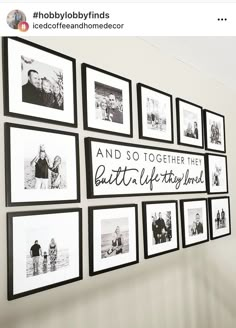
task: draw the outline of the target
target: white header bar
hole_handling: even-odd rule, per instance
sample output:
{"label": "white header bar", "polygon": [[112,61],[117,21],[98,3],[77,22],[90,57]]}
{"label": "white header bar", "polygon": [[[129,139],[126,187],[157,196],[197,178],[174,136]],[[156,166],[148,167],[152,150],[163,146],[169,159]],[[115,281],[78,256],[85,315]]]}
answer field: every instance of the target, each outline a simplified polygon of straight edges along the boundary
{"label": "white header bar", "polygon": [[[236,36],[236,3],[144,3],[56,3],[29,3],[2,3],[0,6],[0,34],[6,36],[148,36]],[[24,18],[27,23],[16,24]],[[17,26],[21,28],[21,32]]]}

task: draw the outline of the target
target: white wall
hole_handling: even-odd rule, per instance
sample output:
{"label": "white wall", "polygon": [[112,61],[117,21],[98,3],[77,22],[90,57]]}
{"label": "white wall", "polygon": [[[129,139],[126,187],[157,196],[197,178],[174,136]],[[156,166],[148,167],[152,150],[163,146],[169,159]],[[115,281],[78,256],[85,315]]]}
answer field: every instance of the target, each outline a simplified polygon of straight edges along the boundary
{"label": "white wall", "polygon": [[[30,40],[77,58],[77,83],[79,128],[75,129],[4,117],[2,96],[0,104],[0,223],[0,328],[7,328],[55,328],[73,327],[90,328],[147,327],[174,328],[236,328],[236,304],[235,300],[236,288],[236,263],[235,259],[236,241],[234,230],[234,214],[236,209],[235,196],[236,191],[235,150],[236,130],[235,126],[236,114],[235,109],[236,95],[221,84],[209,78],[156,49],[138,38],[121,37],[113,38],[85,37],[75,38],[57,37],[53,38],[30,38]],[[197,246],[175,252],[144,261],[141,207],[141,201],[188,198],[192,196],[154,196],[92,200],[86,200],[85,164],[83,138],[88,135],[103,138],[102,134],[83,131],[82,116],[81,83],[80,65],[82,61],[130,78],[133,83],[133,113],[134,139],[110,136],[109,140],[116,140],[139,143],[138,134],[136,91],[136,83],[141,82],[170,93],[175,97],[181,97],[225,115],[229,177],[229,186],[231,201],[232,235]],[[9,302],[7,300],[6,211],[38,210],[43,206],[20,207],[6,209],[5,204],[4,171],[4,146],[3,125],[6,121],[70,131],[79,132],[80,138],[81,189],[82,195],[81,204],[75,204],[83,208],[83,249],[84,279],[79,282],[67,285]],[[92,277],[88,276],[88,245],[87,206],[94,205],[129,203],[138,203],[139,211],[139,242],[140,264]],[[69,204],[45,206],[44,209],[66,208],[75,207]],[[166,145],[142,140],[142,144],[167,147]],[[172,148],[191,150],[187,147],[176,146],[176,141]],[[175,141],[176,139],[176,117],[174,108]],[[2,95],[2,81],[1,79],[0,91]]]}

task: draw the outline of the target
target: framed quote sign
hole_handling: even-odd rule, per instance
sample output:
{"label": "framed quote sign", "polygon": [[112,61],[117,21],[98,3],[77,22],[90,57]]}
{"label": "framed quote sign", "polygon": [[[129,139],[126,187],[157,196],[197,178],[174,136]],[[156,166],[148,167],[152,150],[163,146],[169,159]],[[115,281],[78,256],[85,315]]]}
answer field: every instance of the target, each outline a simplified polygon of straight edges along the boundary
{"label": "framed quote sign", "polygon": [[85,141],[87,174],[87,194],[88,198],[95,198],[125,196],[160,194],[191,193],[206,192],[205,167],[205,158],[203,154],[179,151],[161,148],[149,147],[138,145],[118,142],[108,141],[92,138],[86,138]]}

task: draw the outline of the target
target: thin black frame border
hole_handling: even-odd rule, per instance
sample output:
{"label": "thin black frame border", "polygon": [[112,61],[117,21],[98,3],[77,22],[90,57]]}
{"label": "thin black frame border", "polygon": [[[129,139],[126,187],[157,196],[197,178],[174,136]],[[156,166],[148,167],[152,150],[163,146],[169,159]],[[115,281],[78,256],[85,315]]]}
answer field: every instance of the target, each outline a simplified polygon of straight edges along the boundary
{"label": "thin black frame border", "polygon": [[[204,149],[204,124],[203,111],[203,107],[194,103],[193,103],[181,98],[176,98],[176,109],[177,127],[177,141],[178,145],[182,145],[187,146],[193,148],[191,147],[202,149]],[[201,131],[202,139],[202,145],[200,146],[190,144],[181,142],[180,133],[180,101],[183,102],[184,102],[195,107],[196,107],[200,108],[201,112],[201,119],[202,127]]]}
{"label": "thin black frame border", "polygon": [[[83,237],[82,230],[82,208],[71,208],[69,209],[46,210],[38,211],[9,212],[7,214],[7,255],[8,289],[8,301],[14,300],[23,297],[43,291],[78,281],[83,279],[83,260],[82,256],[83,252],[82,246],[83,248],[82,237]],[[24,292],[19,293],[14,295],[13,292],[13,268],[14,264],[13,253],[13,218],[17,217],[26,216],[41,215],[63,213],[68,213],[71,212],[78,212],[79,237],[78,243],[79,251],[79,276],[75,278],[70,279],[41,287],[31,290]]]}
{"label": "thin black frame border", "polygon": [[[158,256],[164,255],[172,252],[177,251],[180,249],[179,242],[179,229],[178,206],[178,201],[176,200],[168,200],[166,201],[158,201],[142,202],[143,225],[143,230],[144,250],[144,258],[147,259],[152,258]],[[147,228],[147,222],[146,209],[147,205],[154,204],[169,204],[173,203],[175,204],[176,220],[176,225],[177,243],[177,247],[161,252],[155,253],[151,255],[148,255],[148,247]]]}
{"label": "thin black frame border", "polygon": [[[182,244],[183,248],[186,248],[198,245],[209,241],[209,224],[208,203],[207,198],[198,198],[194,199],[181,199],[180,202],[180,210],[181,222],[182,240]],[[185,227],[184,208],[184,203],[187,202],[195,202],[197,201],[205,201],[206,207],[206,217],[207,235],[207,239],[194,243],[186,245],[185,234]]]}
{"label": "thin black frame border", "polygon": [[[36,121],[48,123],[76,128],[78,127],[77,106],[77,96],[76,73],[76,59],[46,47],[37,44],[27,40],[17,37],[2,37],[2,52],[3,60],[2,58],[3,72],[3,87],[4,109],[4,116],[14,117],[16,118]],[[9,84],[8,63],[9,65],[8,58],[8,38],[16,41],[46,52],[72,62],[72,83],[73,91],[74,113],[74,121],[75,122],[71,123],[50,119],[23,114],[16,113],[14,112],[10,112],[9,107]]]}
{"label": "thin black frame border", "polygon": [[[228,183],[228,171],[227,156],[225,155],[220,154],[216,153],[206,153],[205,156],[205,172],[208,174],[206,174],[207,192],[209,195],[226,194],[227,194],[229,190]],[[226,174],[226,187],[227,187],[226,191],[212,192],[210,192],[210,178],[209,173],[210,175],[209,164],[209,156],[223,157],[225,158]]]}
{"label": "thin black frame border", "polygon": [[[226,153],[226,138],[225,121],[225,116],[209,110],[208,109],[204,109],[204,121],[205,139],[205,149],[208,151],[213,151],[219,153]],[[223,120],[224,139],[224,150],[218,150],[208,147],[208,142],[207,125],[207,113],[208,113],[221,117]]]}
{"label": "thin black frame border", "polygon": [[[17,206],[40,205],[55,204],[76,203],[80,203],[80,173],[79,142],[79,134],[75,133],[57,130],[45,128],[24,125],[12,123],[4,123],[5,150],[5,203],[7,207]],[[11,157],[10,152],[11,154],[10,132],[11,128],[16,128],[29,130],[46,132],[51,133],[72,136],[75,138],[75,146],[76,168],[76,176],[75,178],[77,186],[76,194],[76,199],[72,200],[44,201],[40,201],[12,202],[11,197]]]}
{"label": "thin black frame border", "polygon": [[112,195],[108,194],[104,195],[99,195],[95,196],[93,188],[93,176],[92,161],[91,142],[93,141],[103,143],[121,145],[129,147],[143,148],[166,151],[171,152],[188,154],[193,155],[197,155],[201,156],[206,160],[205,154],[203,153],[191,152],[183,150],[178,150],[156,147],[130,143],[123,142],[117,141],[109,141],[102,139],[90,137],[87,137],[84,139],[85,145],[86,172],[87,196],[88,199],[101,198],[125,197],[142,196],[168,195],[181,194],[192,194],[207,193],[207,178],[208,174],[206,171],[206,164],[204,168],[205,170],[205,191],[176,192],[154,193],[149,193],[127,194],[118,194]]}
{"label": "thin black frame border", "polygon": [[[165,92],[146,85],[141,83],[137,83],[136,87],[137,89],[137,96],[138,116],[139,134],[139,138],[142,139],[172,144],[174,143],[174,138],[173,119],[173,99],[172,95]],[[145,88],[166,96],[170,98],[170,104],[171,124],[171,140],[164,140],[166,139],[148,137],[143,135],[143,124],[142,105],[142,88]]]}
{"label": "thin black frame border", "polygon": [[[107,272],[116,270],[125,267],[139,263],[139,248],[138,227],[138,205],[136,204],[121,204],[119,205],[95,206],[92,206],[88,207],[88,222],[89,254],[89,275],[92,276],[105,273]],[[93,214],[94,210],[109,209],[123,208],[127,208],[128,207],[133,207],[135,210],[135,224],[136,246],[136,257],[135,261],[133,261],[112,267],[105,269],[97,271],[94,271],[94,256],[93,252],[94,240],[93,235],[94,237],[94,228],[93,221],[94,223],[94,218]]]}
{"label": "thin black frame border", "polygon": [[[223,196],[221,197],[212,197],[208,198],[209,215],[210,231],[210,236],[211,240],[217,239],[231,235],[231,218],[230,201],[230,197],[228,196]],[[229,233],[224,234],[216,237],[213,237],[213,232],[212,211],[212,200],[216,200],[217,199],[228,199],[228,203],[229,217]]]}
{"label": "thin black frame border", "polygon": [[[105,70],[99,68],[86,63],[82,63],[81,66],[82,89],[83,114],[83,118],[84,128],[85,130],[92,131],[100,133],[110,134],[132,138],[133,136],[133,125],[132,104],[132,82],[131,80],[124,77]],[[112,131],[95,128],[88,126],[88,119],[87,114],[88,110],[87,101],[87,68],[97,71],[104,74],[109,75],[115,78],[117,78],[124,81],[128,83],[129,88],[129,92],[130,114],[130,133],[126,134],[127,133],[112,132]]]}

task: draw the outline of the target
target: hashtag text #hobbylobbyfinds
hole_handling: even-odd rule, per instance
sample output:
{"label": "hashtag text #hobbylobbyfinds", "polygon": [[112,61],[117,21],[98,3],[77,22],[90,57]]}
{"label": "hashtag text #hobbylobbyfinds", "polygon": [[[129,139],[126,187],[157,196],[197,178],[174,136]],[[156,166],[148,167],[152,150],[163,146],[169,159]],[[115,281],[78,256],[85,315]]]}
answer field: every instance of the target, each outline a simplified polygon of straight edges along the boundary
{"label": "hashtag text #hobbylobbyfinds", "polygon": [[91,11],[86,13],[78,11],[78,12],[72,11],[74,12],[65,12],[61,13],[56,11],[43,12],[39,11],[39,12],[34,13],[33,18],[42,19],[47,19],[49,18],[54,19],[58,19],[62,20],[65,19],[79,19],[83,20],[92,19],[109,19],[110,16],[109,13],[103,12],[98,13],[98,12]]}

